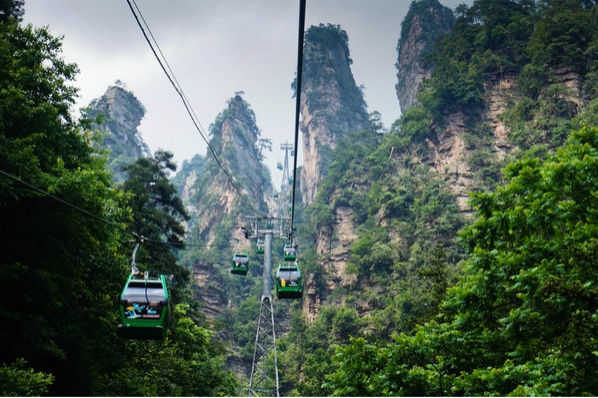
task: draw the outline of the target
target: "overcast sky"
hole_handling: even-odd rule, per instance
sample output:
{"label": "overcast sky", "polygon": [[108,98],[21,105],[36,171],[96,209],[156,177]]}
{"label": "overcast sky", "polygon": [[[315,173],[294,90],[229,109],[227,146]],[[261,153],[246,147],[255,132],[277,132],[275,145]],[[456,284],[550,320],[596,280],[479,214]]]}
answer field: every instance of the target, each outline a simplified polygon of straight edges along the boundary
{"label": "overcast sky", "polygon": [[[261,136],[272,140],[274,151],[265,155],[276,187],[280,185],[281,173],[276,170],[276,163],[285,159],[279,144],[294,142],[295,101],[292,97],[291,85],[296,73],[299,0],[137,0],[137,4],[175,75],[191,104],[206,134],[217,115],[227,107],[227,100],[240,90],[254,112]],[[78,64],[80,73],[74,85],[81,90],[77,107],[85,106],[103,94],[118,79],[138,98],[147,111],[139,129],[143,138],[153,152],[159,148],[171,151],[179,165],[196,154],[207,155],[207,146],[195,128],[178,95],[159,66],[135,21],[126,0],[26,0],[24,22],[39,26],[48,26],[52,34],[63,37],[63,52],[65,61]],[[400,116],[400,109],[394,86],[396,82],[396,48],[402,22],[412,0],[306,0],[306,30],[312,25],[332,23],[339,25],[348,33],[353,75],[358,86],[363,85],[368,112],[379,111],[387,129]],[[453,9],[461,2],[470,5],[473,0],[439,0],[442,4]]]}

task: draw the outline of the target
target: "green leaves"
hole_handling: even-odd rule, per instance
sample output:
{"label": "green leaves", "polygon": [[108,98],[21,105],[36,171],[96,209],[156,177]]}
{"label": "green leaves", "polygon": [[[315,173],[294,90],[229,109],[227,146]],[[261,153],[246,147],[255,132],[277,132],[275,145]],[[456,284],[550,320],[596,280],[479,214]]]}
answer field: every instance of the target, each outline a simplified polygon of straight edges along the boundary
{"label": "green leaves", "polygon": [[[119,340],[116,335],[117,313],[116,301],[129,268],[132,247],[123,231],[130,229],[152,239],[179,242],[185,232],[180,223],[187,215],[168,177],[168,170],[175,170],[171,154],[162,151],[129,167],[130,177],[124,191],[113,186],[104,159],[93,149],[82,131],[90,123],[72,120],[71,108],[76,90],[68,85],[78,68],[64,62],[60,51],[61,41],[50,36],[46,29],[23,28],[11,23],[0,23],[0,150],[0,168],[68,202],[69,206],[5,177],[0,177],[0,239],[8,243],[0,252],[0,267],[5,283],[0,295],[0,339],[3,343],[0,353],[2,361],[10,364],[0,366],[0,391],[2,395],[35,396],[48,394],[65,396],[114,395],[165,395],[232,396],[238,385],[232,373],[223,371],[224,351],[207,328],[196,323],[201,317],[186,304],[175,308],[172,338],[164,343]],[[153,271],[177,274],[177,294],[187,288],[186,270],[176,265],[176,257],[163,245],[149,247],[144,254]]]}
{"label": "green leaves", "polygon": [[[337,370],[327,377],[326,387],[333,391],[332,395],[515,395],[592,395],[598,392],[597,374],[598,350],[595,334],[598,329],[597,284],[598,276],[594,264],[598,249],[598,194],[594,182],[598,177],[598,129],[583,129],[573,133],[567,145],[542,162],[537,159],[524,159],[509,166],[506,173],[509,183],[490,193],[475,195],[474,202],[478,211],[476,221],[462,233],[463,241],[469,245],[470,253],[463,276],[448,292],[437,319],[416,327],[411,334],[398,334],[392,344],[369,344],[363,339],[353,339],[349,344],[337,349],[333,364]],[[430,276],[442,282],[442,253],[438,251],[436,259],[420,271],[422,276]],[[356,245],[357,254],[375,245]]]}
{"label": "green leaves", "polygon": [[[173,155],[169,152],[158,150],[154,157],[140,158],[133,164],[126,166],[123,170],[128,173],[128,177],[123,184],[123,190],[129,194],[129,201],[133,214],[133,223],[132,228],[139,236],[154,241],[145,243],[139,253],[139,262],[151,272],[177,275],[180,283],[188,280],[188,272],[176,264],[176,259],[171,248],[157,242],[164,241],[181,244],[185,231],[181,223],[189,217],[179,196],[176,188],[168,178],[168,171],[176,171],[176,166],[172,161]],[[179,293],[175,290],[175,295]]]}
{"label": "green leaves", "polygon": [[375,390],[372,390],[372,382],[371,378],[377,370],[376,362],[375,362],[377,351],[376,347],[366,342],[363,338],[351,339],[351,343],[347,346],[343,348],[337,348],[337,352],[333,358],[333,365],[337,366],[338,370],[327,378],[330,382],[323,386],[334,386],[334,392],[331,396],[366,396],[377,395]]}
{"label": "green leaves", "polygon": [[37,372],[33,369],[26,366],[27,362],[22,358],[10,365],[3,364],[0,368],[0,395],[5,396],[41,396],[48,393],[51,385],[54,379],[53,375],[42,372]]}
{"label": "green leaves", "polygon": [[[458,285],[468,287],[469,291],[481,291],[477,295],[494,314],[495,324],[488,323],[485,316],[483,324],[501,334],[511,345],[507,356],[517,362],[511,371],[517,371],[519,365],[529,361],[548,360],[562,361],[562,369],[569,369],[572,360],[582,374],[595,372],[587,365],[595,361],[577,342],[587,341],[587,333],[597,327],[589,317],[578,318],[576,314],[596,312],[595,304],[587,299],[594,293],[593,281],[597,278],[591,258],[596,255],[598,232],[595,226],[598,203],[593,182],[598,176],[598,148],[588,143],[595,144],[597,129],[585,129],[574,133],[571,142],[543,163],[533,160],[523,160],[507,168],[510,183],[493,194],[479,195],[474,202],[478,206],[480,218],[462,235],[473,249],[470,272],[477,278]],[[480,309],[471,301],[453,294],[444,309],[456,308],[458,313],[471,313]],[[593,391],[593,384],[576,380],[566,384],[565,394],[578,394],[584,391]],[[556,377],[561,384],[566,376],[557,376],[552,368],[540,368],[543,378]],[[575,339],[571,334],[572,324],[576,324]],[[578,324],[584,318],[584,327]],[[549,392],[556,386],[547,386]],[[510,393],[505,389],[499,393]]]}
{"label": "green leaves", "polygon": [[163,342],[131,341],[126,345],[127,362],[119,364],[119,368],[101,376],[97,382],[96,395],[123,396],[228,396],[236,395],[239,385],[233,374],[223,369],[224,364],[223,349],[214,339],[213,333],[192,319],[193,314],[188,304],[179,304],[174,307],[172,328],[167,339]]}
{"label": "green leaves", "polygon": [[[93,344],[105,344],[116,323],[113,296],[121,288],[120,281],[125,271],[121,232],[95,218],[89,217],[51,198],[2,177],[0,217],[4,222],[0,238],[12,244],[5,246],[0,255],[0,266],[6,278],[6,286],[0,294],[0,323],[11,326],[2,330],[0,338],[5,342],[0,354],[7,363],[24,357],[34,369],[43,369],[45,374],[30,373],[32,384],[20,394],[43,394],[51,387],[51,393],[59,395],[89,395],[91,381],[101,366],[101,352],[93,350]],[[53,38],[46,29],[37,29],[10,24],[0,24],[0,55],[3,63],[0,78],[0,168],[17,176],[85,211],[124,227],[127,221],[127,212],[122,192],[112,187],[102,159],[96,157],[81,131],[82,125],[72,119],[70,108],[77,90],[68,85],[77,71],[76,65],[66,64],[62,57],[60,39]],[[21,385],[22,380],[16,376],[5,384],[6,392]],[[55,378],[45,377],[49,371]]]}

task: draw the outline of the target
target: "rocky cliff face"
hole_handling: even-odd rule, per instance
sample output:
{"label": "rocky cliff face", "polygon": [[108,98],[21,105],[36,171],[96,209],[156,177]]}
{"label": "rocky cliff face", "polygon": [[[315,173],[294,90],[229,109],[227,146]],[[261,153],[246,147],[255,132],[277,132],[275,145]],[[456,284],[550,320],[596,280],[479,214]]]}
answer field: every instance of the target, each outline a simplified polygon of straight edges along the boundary
{"label": "rocky cliff face", "polygon": [[[441,5],[438,0],[419,0],[413,2],[401,26],[401,34],[397,47],[398,62],[394,65],[398,68],[396,91],[402,111],[416,104],[416,99],[421,83],[432,74],[434,65],[424,63],[425,55],[431,51],[438,36],[450,32],[455,20],[452,10]],[[429,153],[421,160],[433,168],[439,175],[443,175],[456,195],[460,209],[466,215],[473,215],[473,210],[469,205],[469,194],[476,186],[474,173],[468,159],[474,149],[465,138],[468,127],[467,117],[460,111],[445,114],[431,130],[426,141]],[[486,84],[486,95],[487,111],[481,115],[481,120],[487,123],[491,136],[490,143],[484,150],[492,154],[496,159],[501,160],[515,148],[506,140],[508,132],[500,118],[509,100],[516,99],[517,93],[513,86],[514,76],[504,76]]]}
{"label": "rocky cliff face", "polygon": [[[509,103],[517,102],[521,96],[515,86],[516,76],[506,75],[487,81],[484,86],[485,97],[484,101],[486,105],[480,116],[482,124],[486,125],[490,135],[488,144],[482,147],[475,147],[467,142],[466,134],[468,130],[466,116],[461,112],[446,114],[442,122],[444,127],[432,130],[427,141],[429,151],[428,156],[421,160],[428,164],[440,175],[444,175],[451,189],[457,196],[460,209],[465,215],[473,216],[473,210],[469,204],[469,193],[480,188],[480,182],[476,180],[476,173],[469,160],[473,153],[477,150],[481,150],[487,153],[493,159],[500,164],[514,151],[519,149],[508,140],[511,130],[504,124],[502,116]],[[554,71],[553,78],[550,82],[554,87],[560,87],[560,91],[564,93],[563,100],[567,103],[573,114],[580,114],[587,105],[588,101],[583,98],[582,93],[583,76],[572,67],[562,67]]]}
{"label": "rocky cliff face", "polygon": [[[466,139],[466,134],[468,129],[466,116],[461,112],[446,114],[443,121],[444,127],[431,131],[431,138],[427,139],[429,154],[423,161],[431,166],[439,175],[443,175],[449,182],[449,186],[456,195],[459,207],[465,216],[473,216],[473,210],[469,204],[469,192],[475,191],[479,184],[475,179],[475,171],[467,160],[477,148],[469,144]],[[513,84],[515,76],[504,76],[503,78],[488,82],[485,88],[487,106],[480,119],[487,125],[491,135],[489,144],[482,149],[501,163],[515,148],[507,139],[509,132],[500,117],[505,110],[508,102],[515,99],[519,96]]]}
{"label": "rocky cliff face", "polygon": [[[466,116],[463,109],[455,107],[449,112],[445,112],[431,127],[426,140],[428,152],[421,160],[431,166],[438,174],[443,176],[452,190],[457,196],[461,211],[467,215],[473,215],[473,211],[469,205],[469,192],[481,189],[484,184],[480,181],[480,169],[485,165],[472,161],[473,157],[481,155],[497,165],[498,170],[511,152],[518,150],[509,138],[511,132],[505,123],[503,116],[509,105],[517,104],[523,98],[516,85],[519,76],[501,71],[489,74],[483,86],[483,104],[474,117]],[[397,67],[398,71],[397,95],[403,110],[415,104],[417,94],[422,81],[431,75],[434,65],[423,66],[422,59],[432,48],[434,42],[441,34],[449,32],[454,23],[454,17],[450,9],[441,6],[437,0],[419,0],[412,3],[409,12],[402,24],[401,36],[397,47],[398,57]],[[547,72],[552,76],[541,92],[558,91],[570,112],[570,117],[580,113],[587,103],[582,97],[582,86],[584,78],[578,69],[571,66],[561,67]],[[477,144],[469,141],[474,129],[482,130],[483,139],[477,139]],[[533,101],[550,102],[550,98],[541,96]],[[550,132],[546,132],[546,136],[550,136]],[[480,131],[473,133],[480,135]]]}
{"label": "rocky cliff face", "polygon": [[[350,68],[352,62],[349,51],[347,34],[338,26],[330,25],[311,26],[306,35],[304,54],[304,77],[301,104],[304,161],[301,176],[302,199],[305,204],[312,204],[317,193],[319,181],[326,175],[330,159],[330,152],[336,148],[339,139],[349,132],[364,130],[371,126],[361,90],[357,87]],[[317,253],[321,256],[326,274],[322,278],[327,282],[324,289],[316,289],[317,281],[308,275],[303,305],[303,310],[308,321],[312,321],[317,314],[319,307],[326,302],[329,293],[341,284],[348,283],[344,271],[349,255],[350,244],[356,236],[355,226],[350,218],[351,209],[347,207],[335,209],[335,222],[333,230],[319,231],[316,246]]]}
{"label": "rocky cliff face", "polygon": [[192,270],[193,280],[193,295],[195,299],[202,303],[200,311],[210,319],[213,320],[222,312],[228,302],[227,295],[223,287],[223,281],[218,277],[213,264],[207,261],[199,260],[194,265]]}
{"label": "rocky cliff face", "polygon": [[334,209],[334,228],[320,231],[316,244],[316,249],[324,272],[323,277],[324,284],[318,290],[316,280],[308,274],[307,287],[304,297],[302,310],[307,322],[314,322],[321,306],[331,304],[329,297],[334,290],[340,287],[347,287],[355,283],[355,275],[350,275],[345,273],[352,243],[358,238],[356,227],[351,219],[353,209],[348,206],[341,206]]}
{"label": "rocky cliff face", "polygon": [[[230,304],[228,296],[224,289],[225,280],[218,276],[227,271],[230,260],[229,254],[238,246],[238,250],[248,250],[251,243],[246,239],[240,227],[246,224],[245,216],[256,215],[255,211],[267,212],[264,197],[272,196],[272,188],[270,180],[262,161],[258,146],[260,134],[253,111],[238,93],[228,101],[227,108],[220,113],[210,128],[210,144],[218,159],[213,156],[210,149],[205,157],[197,155],[191,161],[186,161],[175,179],[182,199],[191,218],[187,225],[187,240],[202,244],[199,256],[202,260],[193,260],[189,265],[193,268],[195,297],[203,304],[201,311],[209,318],[214,319]],[[210,261],[203,260],[209,255]]]}
{"label": "rocky cliff face", "polygon": [[[305,83],[301,109],[303,118],[304,168],[302,174],[303,198],[306,203],[312,203],[318,189],[318,182],[326,172],[326,151],[334,150],[339,128],[349,131],[347,126],[338,127],[338,123],[345,119],[338,116],[338,110],[348,107],[348,103],[343,101],[337,81],[334,76],[336,69],[350,71],[351,60],[348,56],[348,49],[337,45],[347,39],[340,31],[336,46],[322,39],[310,41],[306,38],[305,57],[311,62],[321,62],[320,68],[328,73],[325,78],[315,79],[305,69],[304,74],[309,76]],[[332,226],[317,231],[316,250],[323,274],[319,280],[308,274],[302,310],[308,322],[314,322],[322,305],[342,305],[344,298],[340,295],[331,295],[338,288],[355,288],[358,282],[355,274],[345,273],[350,257],[350,250],[358,235],[351,205],[334,205]],[[436,0],[412,3],[407,19],[402,25],[402,35],[397,48],[399,59],[397,64],[399,83],[396,88],[402,110],[413,105],[421,82],[432,72],[431,67],[424,67],[423,56],[430,50],[437,35],[450,30],[454,19],[452,11],[444,7]],[[447,164],[461,170],[462,175],[467,173],[465,153],[467,149],[462,137],[465,127],[462,115],[454,115],[445,128],[438,130],[436,139],[429,139],[429,158],[424,160],[442,172]],[[460,180],[460,192],[465,203],[470,187],[470,181]],[[368,125],[364,123],[355,128],[366,117],[359,113],[353,125],[353,130],[365,129]],[[370,182],[364,181],[351,188],[364,192],[369,190]],[[361,288],[378,288],[369,285],[371,281],[361,280]],[[330,194],[329,202],[334,202],[335,196],[339,194],[338,190]],[[370,310],[367,305],[358,308],[362,314]],[[353,89],[358,89],[352,79]]]}
{"label": "rocky cliff face", "polygon": [[[496,164],[498,169],[502,168],[502,162],[519,149],[508,139],[511,132],[503,117],[509,105],[520,101],[521,95],[516,86],[517,76],[502,73],[490,76],[483,86],[483,104],[474,117],[455,107],[441,115],[430,128],[426,138],[427,150],[419,160],[428,165],[447,182],[447,186],[456,194],[460,210],[466,216],[473,216],[473,210],[469,204],[469,193],[483,188],[479,167],[472,160],[478,152]],[[414,105],[421,82],[433,72],[433,64],[425,68],[422,59],[438,35],[450,31],[454,18],[451,10],[441,6],[436,0],[414,2],[403,28],[402,35],[397,48],[399,59],[397,93],[402,109]],[[334,222],[331,227],[318,232],[316,247],[324,274],[322,278],[324,282],[317,285],[315,280],[309,278],[303,306],[307,321],[315,320],[320,306],[331,303],[331,292],[339,287],[354,285],[355,280],[345,273],[351,246],[358,236],[356,226],[351,223],[352,210],[350,206],[336,206],[334,210]],[[551,80],[547,82],[553,92],[558,92],[572,115],[578,114],[587,104],[582,95],[583,76],[575,68],[562,67],[551,71]],[[309,126],[315,118],[311,118],[309,97],[303,107],[304,126]],[[472,140],[472,134],[484,134],[483,140]],[[313,184],[313,192],[317,191],[317,184]],[[305,133],[304,139],[313,139]],[[484,131],[472,132],[472,128]],[[331,134],[324,137],[335,137]],[[366,186],[359,189],[367,190]],[[538,98],[542,101],[548,98]]]}
{"label": "rocky cliff face", "polygon": [[312,26],[306,33],[304,52],[304,67],[302,87],[301,106],[302,123],[300,127],[303,135],[303,166],[301,176],[301,186],[303,201],[306,205],[313,203],[317,190],[319,180],[325,175],[329,160],[329,154],[336,146],[337,141],[344,133],[363,129],[369,127],[369,120],[364,99],[360,89],[356,85],[350,67],[352,62],[349,51],[347,34],[338,26],[332,25]]}
{"label": "rocky cliff face", "polygon": [[[272,196],[272,188],[269,176],[265,176],[265,171],[257,145],[260,133],[255,121],[255,115],[240,95],[236,95],[228,102],[228,108],[220,114],[211,129],[211,144],[218,156],[221,164],[228,174],[222,170],[213,156],[209,154],[207,158],[207,168],[206,173],[198,177],[193,185],[198,194],[191,206],[195,207],[198,222],[197,227],[204,242],[210,246],[219,237],[218,226],[224,222],[237,226],[244,225],[243,216],[253,215],[258,210],[266,210],[264,196]],[[233,228],[231,239],[246,241],[240,228]],[[234,181],[234,187],[230,180]]]}
{"label": "rocky cliff face", "polygon": [[142,138],[138,128],[145,113],[144,107],[134,95],[119,84],[109,87],[104,95],[92,101],[87,110],[87,116],[91,118],[100,117],[99,123],[94,123],[93,128],[102,132],[102,136],[96,145],[105,148],[108,153],[108,166],[118,182],[124,180],[125,176],[121,170],[121,167],[134,162],[137,158],[150,155],[150,150]]}
{"label": "rocky cliff face", "polygon": [[402,23],[401,35],[397,46],[398,60],[396,64],[398,82],[395,87],[401,110],[405,110],[415,104],[419,86],[424,79],[429,77],[434,65],[425,65],[424,56],[431,51],[438,35],[449,32],[454,23],[454,16],[452,10],[441,5],[438,0],[419,0],[412,3],[408,13]]}

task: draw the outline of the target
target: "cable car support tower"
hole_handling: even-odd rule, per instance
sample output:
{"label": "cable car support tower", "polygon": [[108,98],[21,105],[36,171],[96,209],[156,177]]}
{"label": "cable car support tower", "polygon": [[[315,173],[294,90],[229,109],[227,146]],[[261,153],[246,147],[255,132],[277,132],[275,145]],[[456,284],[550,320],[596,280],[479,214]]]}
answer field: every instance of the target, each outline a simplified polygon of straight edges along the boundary
{"label": "cable car support tower", "polygon": [[[290,241],[292,247],[294,210],[294,205],[291,207],[290,218],[287,209],[288,203],[294,204],[295,200],[296,156],[294,162],[294,175],[292,180],[289,175],[288,152],[291,151],[291,156],[295,155],[294,150],[298,144],[299,119],[303,58],[303,50],[306,0],[300,0],[298,50],[298,62],[295,125],[295,146],[287,143],[280,146],[285,152],[282,186],[278,201],[278,213],[277,217],[266,218],[265,227],[260,229],[260,220],[264,220],[257,217],[247,217],[251,222],[245,226],[245,237],[249,239],[257,238],[256,252],[264,253],[263,282],[263,289],[256,335],[248,396],[280,396],[278,371],[276,351],[276,338],[272,298],[272,240],[276,231],[281,239]],[[292,198],[289,197],[289,185],[293,185]],[[263,236],[263,242],[259,241]]]}
{"label": "cable car support tower", "polygon": [[[263,291],[261,298],[260,310],[255,341],[251,375],[248,393],[249,396],[279,396],[279,384],[276,351],[276,339],[271,290],[272,260],[272,245],[274,222],[270,219],[266,221],[266,228],[263,229],[255,228],[255,237],[264,236],[264,248]],[[256,227],[258,223],[257,217],[255,223]]]}
{"label": "cable car support tower", "polygon": [[[292,144],[285,143],[281,145],[281,149],[285,151],[284,166],[281,187],[277,202],[278,211],[277,218],[265,219],[265,228],[259,229],[259,219],[255,217],[247,217],[253,220],[246,232],[248,238],[257,237],[259,247],[263,248],[264,259],[263,280],[263,292],[261,298],[260,311],[257,328],[249,389],[249,396],[279,396],[279,386],[276,349],[276,339],[271,290],[272,270],[272,243],[275,233],[281,239],[290,241],[292,237],[292,229],[290,222],[288,207],[291,199],[289,186],[294,181],[290,178],[288,156],[291,150],[291,156],[294,156],[294,148]],[[263,241],[259,238],[263,237]]]}
{"label": "cable car support tower", "polygon": [[259,229],[259,220],[253,217],[253,226],[249,228],[249,232],[254,232],[258,240],[263,236],[264,261],[263,278],[263,292],[261,298],[260,311],[257,328],[249,389],[249,396],[279,396],[279,384],[276,351],[276,339],[271,290],[272,268],[272,243],[275,232],[282,239],[286,240],[291,238],[292,234],[287,208],[290,202],[289,191],[289,186],[292,182],[289,175],[289,169],[288,154],[294,155],[293,144],[281,144],[281,149],[285,151],[285,155],[281,189],[278,199],[278,216],[273,219],[267,219],[264,229]]}

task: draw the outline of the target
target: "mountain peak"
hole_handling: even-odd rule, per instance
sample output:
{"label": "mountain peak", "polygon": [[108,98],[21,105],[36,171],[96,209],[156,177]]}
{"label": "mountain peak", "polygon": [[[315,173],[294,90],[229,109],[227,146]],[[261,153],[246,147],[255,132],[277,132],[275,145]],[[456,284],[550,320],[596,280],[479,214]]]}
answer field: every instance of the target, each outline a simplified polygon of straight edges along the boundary
{"label": "mountain peak", "polygon": [[329,161],[329,152],[335,148],[339,138],[348,132],[366,129],[370,124],[365,101],[361,90],[356,84],[350,66],[352,62],[350,57],[347,33],[337,25],[321,25],[313,26],[306,32],[305,43],[301,105],[304,161],[301,179],[301,186],[304,202],[308,204],[313,203],[319,181],[326,172]]}
{"label": "mountain peak", "polygon": [[106,149],[108,153],[108,167],[119,182],[126,178],[120,167],[134,162],[137,158],[150,155],[149,148],[142,138],[138,128],[146,112],[144,107],[134,94],[124,88],[118,81],[115,86],[110,86],[102,96],[92,101],[87,110],[87,116],[91,119],[97,118],[92,127],[103,134],[95,145]]}
{"label": "mountain peak", "polygon": [[418,0],[411,3],[410,8],[401,25],[401,34],[397,46],[398,60],[396,64],[398,82],[395,88],[402,112],[415,104],[419,86],[424,79],[429,77],[434,65],[426,65],[424,61],[425,55],[431,52],[438,36],[449,32],[454,24],[455,18],[451,9],[440,4],[439,0]]}

